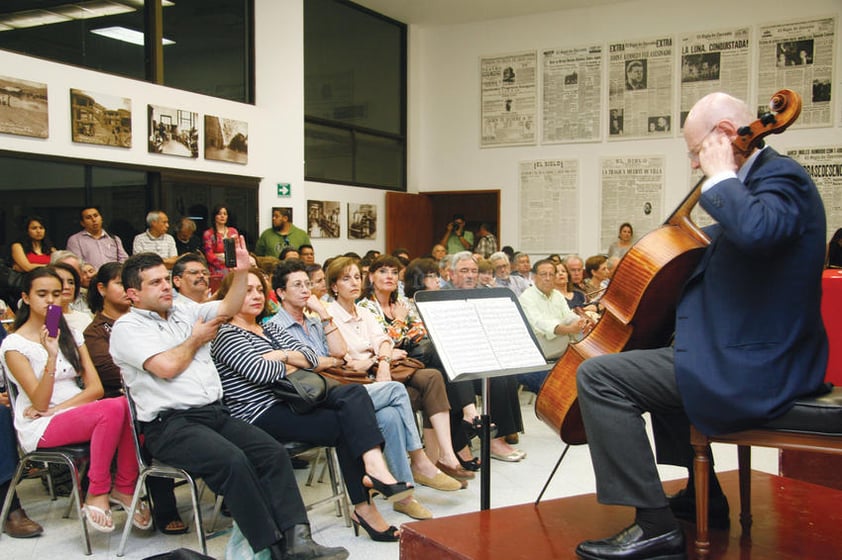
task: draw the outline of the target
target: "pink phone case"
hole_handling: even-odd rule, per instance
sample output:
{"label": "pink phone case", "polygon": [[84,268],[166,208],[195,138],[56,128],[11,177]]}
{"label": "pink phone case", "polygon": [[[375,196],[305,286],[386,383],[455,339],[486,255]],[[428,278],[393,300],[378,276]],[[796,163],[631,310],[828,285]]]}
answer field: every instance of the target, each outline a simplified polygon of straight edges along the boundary
{"label": "pink phone case", "polygon": [[60,319],[62,314],[62,310],[60,306],[56,305],[49,305],[48,307],[45,321],[49,336],[54,338],[58,335]]}

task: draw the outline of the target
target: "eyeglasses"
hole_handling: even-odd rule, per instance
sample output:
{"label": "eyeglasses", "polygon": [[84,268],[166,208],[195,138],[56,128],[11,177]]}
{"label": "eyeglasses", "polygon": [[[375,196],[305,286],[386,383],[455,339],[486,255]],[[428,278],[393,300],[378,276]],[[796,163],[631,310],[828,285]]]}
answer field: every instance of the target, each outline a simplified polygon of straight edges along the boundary
{"label": "eyeglasses", "polygon": [[204,276],[209,277],[211,273],[207,270],[185,270],[183,274],[187,275],[196,276]]}
{"label": "eyeglasses", "polygon": [[699,163],[699,154],[703,143],[708,137],[712,133],[718,128],[719,124],[720,123],[716,123],[705,135],[697,144],[696,147],[687,152],[687,155],[691,162],[695,163]]}
{"label": "eyeglasses", "polygon": [[307,282],[298,281],[293,283],[287,284],[287,289],[294,288],[292,289],[301,290],[305,289],[310,290],[313,286],[312,282],[307,281]]}

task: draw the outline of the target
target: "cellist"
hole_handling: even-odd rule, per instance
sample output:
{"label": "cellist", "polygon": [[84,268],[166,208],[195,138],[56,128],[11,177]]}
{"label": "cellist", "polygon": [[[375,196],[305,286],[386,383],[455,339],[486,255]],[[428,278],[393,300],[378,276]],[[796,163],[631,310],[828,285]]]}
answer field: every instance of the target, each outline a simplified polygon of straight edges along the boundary
{"label": "cellist", "polygon": [[[601,355],[582,362],[577,371],[578,397],[596,478],[598,502],[635,507],[634,523],[610,538],[580,542],[575,552],[583,559],[685,559],[685,536],[676,518],[695,521],[689,422],[707,434],[730,432],[761,424],[787,412],[796,398],[815,392],[823,381],[829,349],[820,312],[820,288],[826,228],[823,204],[812,180],[800,165],[770,148],[751,145],[744,152],[737,148],[740,127],[755,120],[751,110],[744,102],[723,93],[712,93],[698,101],[687,116],[683,133],[692,167],[705,172],[700,204],[718,223],[704,229],[711,241],[683,288],[677,305],[674,343],[672,347]],[[685,489],[670,498],[664,494],[641,415],[652,412],[658,462],[687,467],[691,477]],[[728,527],[729,505],[712,471],[710,481],[710,527]],[[782,291],[792,299],[780,306]]]}

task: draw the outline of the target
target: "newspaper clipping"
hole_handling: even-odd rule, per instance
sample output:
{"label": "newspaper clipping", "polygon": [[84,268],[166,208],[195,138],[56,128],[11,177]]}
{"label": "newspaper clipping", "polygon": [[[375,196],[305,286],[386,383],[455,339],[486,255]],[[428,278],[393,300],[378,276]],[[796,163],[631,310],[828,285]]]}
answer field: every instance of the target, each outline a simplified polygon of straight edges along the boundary
{"label": "newspaper clipping", "polygon": [[759,64],[757,98],[758,113],[766,112],[769,98],[782,88],[792,89],[801,95],[803,107],[799,119],[791,128],[812,128],[833,125],[833,107],[831,103],[831,93],[834,64],[836,17],[819,19],[782,23],[760,27],[759,50]]}
{"label": "newspaper clipping", "polygon": [[520,194],[521,198],[520,235],[520,246],[523,251],[535,253],[572,253],[578,251],[578,201],[579,163],[577,159],[553,160],[520,161]]}
{"label": "newspaper clipping", "polygon": [[600,140],[602,105],[601,90],[603,63],[603,49],[601,44],[576,48],[547,50],[543,52],[543,93],[542,104],[543,116],[542,139],[543,143],[586,142]]}
{"label": "newspaper clipping", "polygon": [[603,158],[600,160],[601,170],[601,250],[606,252],[611,243],[616,240],[619,224],[626,222],[631,223],[638,238],[661,225],[667,216],[663,206],[665,177],[664,172],[664,156],[624,156]]}
{"label": "newspaper clipping", "polygon": [[663,37],[657,39],[609,44],[608,48],[609,64],[609,140],[668,137],[673,136],[671,119],[673,104],[673,37]]}
{"label": "newspaper clipping", "polygon": [[842,226],[842,146],[834,146],[830,147],[807,147],[790,150],[786,154],[800,163],[811,176],[818,189],[824,203],[827,220],[827,239],[830,239],[835,231]]}
{"label": "newspaper clipping", "polygon": [[481,147],[513,146],[518,145],[535,145],[537,140],[536,129],[537,87],[537,51],[481,58]]}
{"label": "newspaper clipping", "polygon": [[682,129],[687,114],[694,104],[703,96],[716,91],[724,92],[743,100],[749,101],[750,71],[750,27],[739,29],[694,33],[681,36],[681,86],[679,103],[680,111],[680,128]]}

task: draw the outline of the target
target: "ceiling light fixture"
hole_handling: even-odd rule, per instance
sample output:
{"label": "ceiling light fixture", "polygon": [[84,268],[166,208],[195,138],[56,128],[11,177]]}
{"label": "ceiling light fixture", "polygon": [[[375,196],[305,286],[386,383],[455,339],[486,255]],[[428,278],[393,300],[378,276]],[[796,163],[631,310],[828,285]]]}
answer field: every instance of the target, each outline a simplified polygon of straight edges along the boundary
{"label": "ceiling light fixture", "polygon": [[[96,29],[91,30],[91,33],[140,46],[144,46],[144,36],[141,32],[120,26],[109,27]],[[175,41],[166,38],[162,38],[162,45],[165,46],[175,44]]]}

